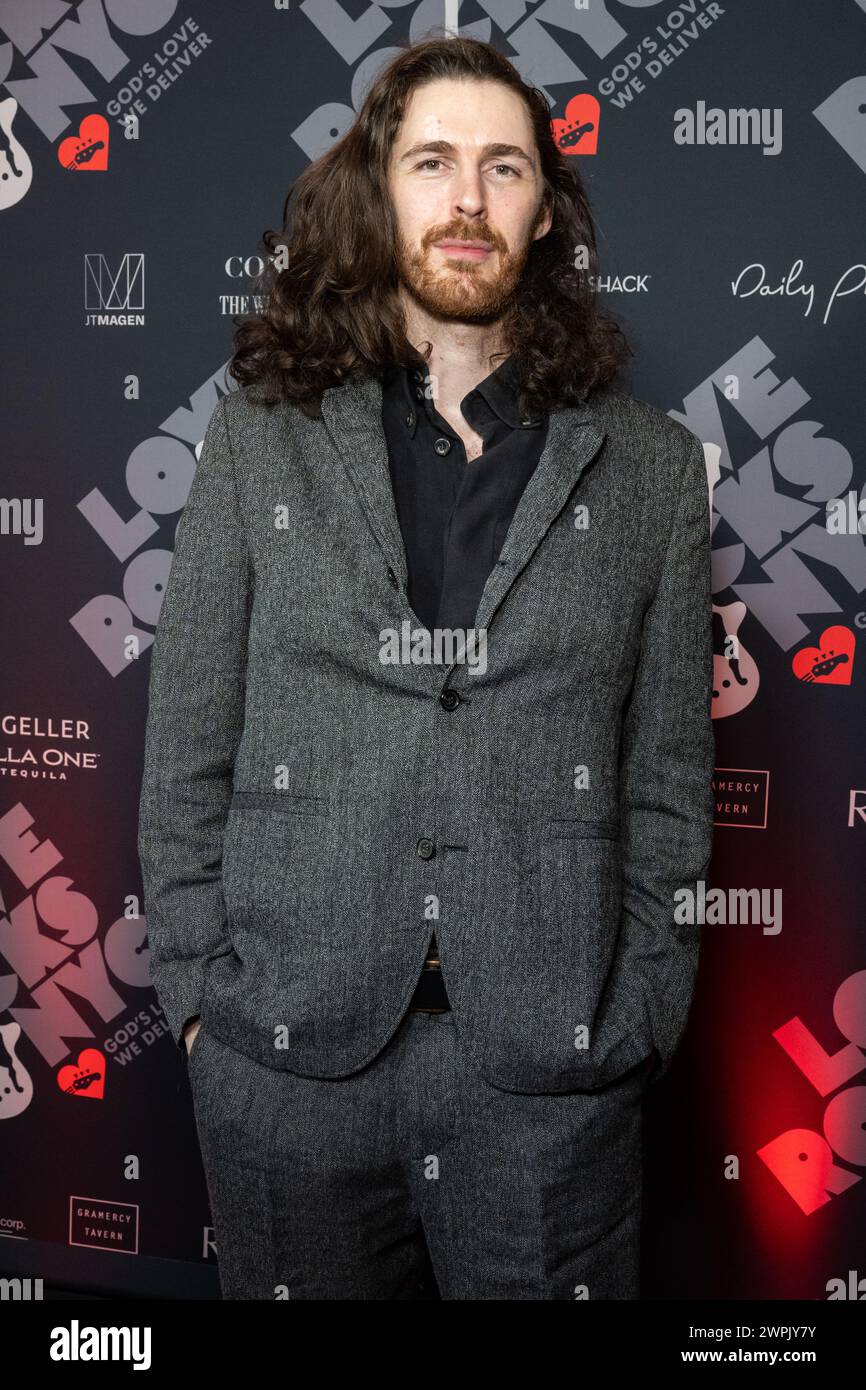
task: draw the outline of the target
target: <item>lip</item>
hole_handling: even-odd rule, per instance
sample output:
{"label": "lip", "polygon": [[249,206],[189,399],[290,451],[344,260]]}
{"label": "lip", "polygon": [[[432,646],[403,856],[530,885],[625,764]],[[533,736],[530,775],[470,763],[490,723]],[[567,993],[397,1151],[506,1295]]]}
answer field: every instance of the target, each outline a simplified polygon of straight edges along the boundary
{"label": "lip", "polygon": [[489,243],[479,241],[445,240],[434,244],[440,251],[451,257],[479,260],[483,259],[490,254],[493,248]]}

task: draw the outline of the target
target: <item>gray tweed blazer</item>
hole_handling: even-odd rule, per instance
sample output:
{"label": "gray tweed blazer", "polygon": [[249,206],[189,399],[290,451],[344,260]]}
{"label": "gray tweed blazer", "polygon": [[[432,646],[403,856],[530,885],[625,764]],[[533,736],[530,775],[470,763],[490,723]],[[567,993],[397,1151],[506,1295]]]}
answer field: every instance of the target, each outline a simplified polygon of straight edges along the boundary
{"label": "gray tweed blazer", "polygon": [[321,418],[309,419],[297,407],[256,405],[245,388],[231,392],[214,407],[184,512],[153,646],[138,835],[153,982],[175,1041],[193,1014],[223,1042],[263,1064],[316,1078],[354,1073],[377,1055],[402,1021],[434,929],[465,1057],[499,1088],[530,1093],[599,1088],[656,1053],[656,1079],[666,1071],[687,1023],[698,959],[700,926],[678,920],[676,893],[706,878],[713,840],[712,632],[708,488],[701,442],[658,408],[607,387],[578,407],[553,412],[544,452],[520,502],[476,614],[476,645],[425,661],[422,625],[408,604],[406,559],[390,481],[378,379],[369,376],[325,392]]}

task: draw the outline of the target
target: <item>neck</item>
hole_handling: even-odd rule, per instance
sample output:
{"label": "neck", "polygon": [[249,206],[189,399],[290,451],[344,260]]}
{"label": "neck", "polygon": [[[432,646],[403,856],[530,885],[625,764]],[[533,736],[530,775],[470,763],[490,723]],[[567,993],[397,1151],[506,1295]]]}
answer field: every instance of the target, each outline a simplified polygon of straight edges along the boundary
{"label": "neck", "polygon": [[403,293],[402,298],[408,340],[423,357],[428,341],[433,346],[426,366],[436,386],[436,407],[446,418],[459,412],[459,404],[466,395],[505,359],[501,355],[490,361],[492,353],[507,354],[510,350],[505,338],[503,318],[491,323],[475,324],[439,318],[429,313],[412,298]]}

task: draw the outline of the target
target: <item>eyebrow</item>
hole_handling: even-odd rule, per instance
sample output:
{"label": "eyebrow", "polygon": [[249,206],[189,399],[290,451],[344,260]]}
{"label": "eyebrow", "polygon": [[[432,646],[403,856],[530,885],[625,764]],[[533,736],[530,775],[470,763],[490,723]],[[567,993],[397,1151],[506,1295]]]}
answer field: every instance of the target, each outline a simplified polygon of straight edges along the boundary
{"label": "eyebrow", "polygon": [[[492,157],[518,159],[523,161],[535,168],[535,160],[519,146],[505,143],[489,143],[481,149],[481,159],[488,159]],[[430,154],[455,154],[456,148],[452,143],[442,140],[419,141],[410,147],[398,160],[399,165],[405,163],[423,153]]]}

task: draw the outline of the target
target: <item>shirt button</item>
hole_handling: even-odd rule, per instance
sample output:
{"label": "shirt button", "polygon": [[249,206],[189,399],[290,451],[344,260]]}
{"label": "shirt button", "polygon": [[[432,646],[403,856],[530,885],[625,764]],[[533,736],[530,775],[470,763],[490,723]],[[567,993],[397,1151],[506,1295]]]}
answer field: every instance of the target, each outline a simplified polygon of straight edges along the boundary
{"label": "shirt button", "polygon": [[412,427],[415,421],[415,416],[414,412],[410,412],[406,417],[406,423],[408,427]]}
{"label": "shirt button", "polygon": [[432,858],[435,852],[435,846],[432,840],[428,838],[422,838],[417,841],[416,852],[418,857],[424,860],[428,860]]}
{"label": "shirt button", "polygon": [[460,702],[460,697],[457,691],[451,688],[442,691],[439,697],[440,703],[445,710],[450,711],[456,709]]}
{"label": "shirt button", "polygon": [[443,437],[439,437],[434,444],[435,451],[441,456],[445,456],[450,452],[451,446],[451,441]]}
{"label": "shirt button", "polygon": [[387,575],[389,582],[394,589],[398,588],[398,582],[397,577],[393,569],[389,567],[387,571]]}

